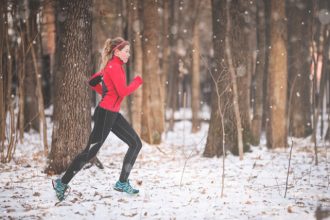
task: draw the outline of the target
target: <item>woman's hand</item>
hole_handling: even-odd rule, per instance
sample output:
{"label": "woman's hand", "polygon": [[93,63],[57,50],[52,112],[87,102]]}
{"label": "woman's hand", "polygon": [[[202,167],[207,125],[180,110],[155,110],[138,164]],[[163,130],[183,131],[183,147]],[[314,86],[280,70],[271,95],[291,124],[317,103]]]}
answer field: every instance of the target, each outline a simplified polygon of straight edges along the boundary
{"label": "woman's hand", "polygon": [[142,84],[143,82],[143,80],[141,76],[140,75],[137,75],[136,77],[135,75],[134,82],[135,80],[138,84]]}

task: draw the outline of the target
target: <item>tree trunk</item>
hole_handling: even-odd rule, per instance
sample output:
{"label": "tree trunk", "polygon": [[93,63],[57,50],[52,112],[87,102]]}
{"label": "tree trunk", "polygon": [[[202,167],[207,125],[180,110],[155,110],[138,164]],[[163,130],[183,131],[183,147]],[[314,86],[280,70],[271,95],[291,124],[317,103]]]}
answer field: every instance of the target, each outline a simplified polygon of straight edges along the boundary
{"label": "tree trunk", "polygon": [[317,78],[316,81],[320,80],[319,87],[317,95],[317,101],[315,104],[314,114],[313,119],[314,117],[313,125],[312,140],[315,144],[316,147],[317,145],[317,137],[319,120],[320,118],[321,128],[320,133],[322,138],[323,132],[322,126],[323,120],[323,113],[324,115],[323,108],[324,96],[326,93],[327,78],[328,78],[330,68],[329,61],[330,38],[327,33],[329,31],[327,27],[326,27],[323,32],[323,40],[322,63],[322,67],[321,72],[320,79],[318,79],[318,72],[314,73]]}
{"label": "tree trunk", "polygon": [[259,145],[260,141],[261,131],[262,127],[263,105],[264,101],[263,99],[264,77],[266,73],[265,65],[266,57],[266,41],[265,18],[265,5],[263,0],[258,0],[257,3],[257,52],[256,67],[253,88],[254,93],[253,110],[253,116],[251,129],[252,131],[252,138],[251,142],[255,145]]}
{"label": "tree trunk", "polygon": [[[5,74],[3,63],[3,58],[5,54],[5,35],[7,35],[5,28],[6,16],[2,16],[0,18],[0,107],[0,147],[1,155],[3,155],[2,153],[4,149],[5,133],[6,123],[6,119],[5,121],[6,116],[5,99],[6,95],[4,83],[5,78],[4,74]],[[4,0],[0,6],[0,13],[1,15],[5,15],[7,12],[7,2],[8,1]],[[1,158],[0,158],[1,161],[3,159]]]}
{"label": "tree trunk", "polygon": [[[42,91],[41,72],[41,66],[40,62],[41,58],[41,51],[39,48],[35,48],[32,44],[31,49],[32,60],[33,62],[34,74],[35,84],[36,82],[35,94],[37,98],[37,102],[39,121],[39,129],[44,145],[44,153],[46,157],[48,154],[47,131],[47,128],[45,115],[44,110],[44,100]],[[39,41],[41,40],[37,27],[36,19],[36,15],[35,17],[32,21],[27,23],[27,27],[28,39],[29,42],[33,42],[33,44],[40,45],[42,45],[40,43],[35,43],[35,41],[41,42]],[[36,2],[30,1],[29,3],[30,13],[36,14],[39,9],[39,4],[35,1]],[[33,39],[34,36],[34,41]]]}
{"label": "tree trunk", "polygon": [[288,45],[288,63],[290,64],[288,68],[288,79],[289,84],[287,88],[291,88],[288,95],[292,94],[289,105],[291,105],[289,115],[289,120],[291,131],[289,131],[293,137],[305,137],[311,134],[311,109],[310,90],[311,82],[309,78],[310,74],[310,65],[311,61],[310,50],[310,42],[311,38],[309,33],[311,21],[310,11],[312,10],[312,0],[300,1],[288,2],[288,41],[290,42]]}
{"label": "tree trunk", "polygon": [[85,82],[91,74],[92,69],[91,62],[92,40],[92,17],[90,9],[92,5],[92,0],[74,0],[72,1],[60,0],[56,8],[57,16],[57,36],[56,59],[58,58],[56,70],[55,94],[54,113],[54,123],[52,139],[52,146],[49,158],[49,165],[46,172],[59,174],[65,170],[71,161],[86,145],[91,129],[90,92],[88,87]]}
{"label": "tree trunk", "polygon": [[44,81],[43,84],[43,91],[45,102],[45,106],[48,107],[53,103],[53,87],[52,78],[54,70],[55,45],[55,15],[54,2],[50,1],[43,2],[43,8],[42,15],[43,13],[42,28],[42,45],[43,53],[42,51],[43,56],[42,65],[43,73],[42,73]]}
{"label": "tree trunk", "polygon": [[178,24],[180,20],[178,9],[179,7],[179,2],[175,0],[170,0],[170,6],[169,4],[170,11],[169,24],[170,28],[169,39],[169,46],[170,50],[169,63],[168,82],[167,89],[168,92],[166,101],[167,105],[171,110],[171,114],[168,129],[172,131],[174,127],[174,113],[178,107],[177,103],[178,95],[179,73],[179,60],[177,52],[178,42]]}
{"label": "tree trunk", "polygon": [[[228,6],[226,0],[220,1],[213,1],[213,28],[214,58],[216,62],[215,78],[219,89],[218,94],[221,94],[221,97],[213,97],[217,92],[212,92],[212,108],[208,138],[204,155],[207,156],[222,155],[222,146],[225,142],[225,147],[231,150],[233,154],[238,155],[239,151],[238,144],[238,125],[236,120],[241,120],[241,124],[243,131],[243,150],[246,151],[249,149],[250,125],[249,116],[249,81],[249,74],[247,71],[247,58],[248,54],[247,41],[247,36],[241,26],[246,26],[243,22],[244,17],[238,12],[243,9],[243,3],[235,1],[231,4],[230,11],[231,27],[229,28],[230,32],[225,34],[227,25],[226,11]],[[238,92],[239,115],[237,115],[238,119],[236,119],[234,108],[234,104],[238,103],[234,101],[233,86],[237,78]],[[230,39],[230,48],[233,53],[225,58],[225,35],[228,34]],[[233,63],[232,67],[235,74],[234,79],[228,70],[228,62],[231,58]],[[225,139],[224,142],[221,127],[222,119],[225,127]],[[217,105],[217,99],[219,99],[222,113],[220,115]],[[217,146],[212,146],[212,144],[217,144]]]}
{"label": "tree trunk", "polygon": [[271,26],[270,39],[271,47],[269,57],[268,91],[269,103],[269,121],[267,127],[267,146],[270,148],[287,147],[287,105],[286,107],[287,99],[287,57],[286,40],[287,32],[285,8],[285,0],[271,1]]}
{"label": "tree trunk", "polygon": [[[15,15],[15,3],[13,3],[13,7],[10,9],[7,7],[3,7],[4,13],[2,19],[3,23],[0,23],[0,25],[3,25],[3,33],[1,37],[3,41],[3,47],[1,64],[3,73],[3,93],[4,105],[0,107],[3,108],[2,112],[4,120],[2,123],[5,123],[1,126],[4,126],[4,139],[1,143],[1,162],[5,163],[11,161],[14,152],[16,141],[15,143],[16,130],[15,128],[16,124],[14,110],[14,103],[15,99],[12,97],[13,73],[13,62],[14,58],[11,44],[9,38],[8,32],[9,28],[8,19],[8,14]],[[9,6],[7,0],[3,6]],[[9,122],[7,125],[7,119]]]}
{"label": "tree trunk", "polygon": [[262,126],[262,131],[266,131],[267,127],[266,129],[269,119],[269,102],[268,91],[269,61],[269,55],[271,51],[270,48],[271,43],[270,42],[270,36],[271,10],[271,1],[266,0],[262,0],[265,6],[265,29],[266,35],[265,39],[266,43],[265,50],[265,73],[263,83],[263,107]]}
{"label": "tree trunk", "polygon": [[[133,47],[133,59],[130,60],[133,62],[133,77],[136,75],[142,75],[143,70],[142,69],[143,67],[142,62],[143,64],[142,55],[142,42],[140,37],[141,33],[140,22],[139,9],[140,5],[138,0],[134,0],[132,6],[130,6],[132,15],[132,24],[133,22],[132,31],[132,38],[133,42],[131,43]],[[139,135],[141,134],[141,126],[142,120],[141,122],[142,104],[142,89],[139,89],[133,93],[132,108],[131,106],[132,114],[132,123],[134,128]]]}
{"label": "tree trunk", "polygon": [[161,141],[161,136],[164,129],[164,103],[161,95],[161,91],[160,78],[158,73],[159,69],[158,52],[157,46],[158,44],[158,35],[159,21],[157,9],[157,3],[153,0],[147,0],[143,2],[143,22],[144,26],[143,33],[143,56],[144,60],[143,71],[143,77],[144,81],[143,88],[143,104],[144,110],[142,118],[142,138],[147,142],[153,144],[159,144]]}
{"label": "tree trunk", "polygon": [[200,129],[200,117],[199,119],[200,103],[201,99],[200,98],[200,73],[201,75],[200,68],[200,52],[201,54],[200,45],[199,24],[198,13],[200,4],[198,4],[198,1],[194,1],[194,8],[196,12],[195,14],[194,12],[195,18],[193,24],[193,32],[192,45],[193,49],[192,58],[192,102],[191,100],[192,106],[192,133],[197,133]]}
{"label": "tree trunk", "polygon": [[26,19],[28,23],[25,24],[25,48],[29,48],[27,51],[25,67],[26,71],[24,87],[25,100],[24,103],[24,125],[25,131],[29,131],[31,129],[38,131],[40,130],[39,116],[38,105],[38,101],[36,93],[37,84],[35,74],[36,70],[33,63],[37,61],[33,59],[32,53],[32,49],[33,50],[37,51],[37,45],[38,45],[36,37],[38,33],[37,24],[37,11],[39,7],[39,1],[35,0],[27,2],[27,5],[23,2],[25,10],[26,17],[22,19]]}
{"label": "tree trunk", "polygon": [[[230,82],[227,75],[224,73],[223,69],[225,65],[225,56],[224,52],[225,46],[225,35],[224,35],[226,28],[226,0],[212,0],[212,16],[213,34],[214,60],[216,65],[215,70],[210,72],[214,80],[211,85],[211,113],[208,133],[206,145],[202,156],[208,157],[219,156],[224,153],[222,149],[223,145],[223,132],[222,128],[221,123],[225,121],[221,116],[226,117],[225,112],[228,108],[227,104],[229,99],[228,95],[228,86]],[[222,115],[219,110],[219,106],[220,104],[220,109],[224,114]],[[221,97],[217,96],[222,93]],[[216,90],[218,87],[219,91]]]}
{"label": "tree trunk", "polygon": [[[169,17],[170,9],[170,0],[164,0],[163,3],[163,40],[162,44],[163,46],[162,65],[162,70],[163,72],[161,82],[164,86],[162,87],[163,89],[163,101],[167,100],[167,93],[168,77],[170,73],[169,70],[169,66],[170,52],[171,50],[169,45],[170,33],[169,29],[169,25],[170,15]],[[168,106],[167,105],[169,103],[166,103],[166,104],[165,110]]]}
{"label": "tree trunk", "polygon": [[[245,22],[245,17],[240,11],[247,11],[246,3],[237,0],[233,0],[230,8],[231,28],[229,28],[230,31],[229,36],[232,53],[233,66],[235,70],[238,89],[238,101],[239,107],[240,119],[242,123],[242,132],[244,151],[249,150],[250,146],[249,146],[251,138],[250,111],[250,88],[251,74],[248,70],[249,55],[248,38],[246,30],[248,30],[248,26]],[[232,125],[229,125],[232,132],[228,133],[230,142],[229,140],[228,144],[232,143],[231,151],[236,155],[238,155],[238,131],[236,127],[237,117],[233,116]],[[236,103],[231,99],[232,104],[233,102],[232,109],[234,114],[234,106]],[[230,83],[234,83],[232,78]]]}

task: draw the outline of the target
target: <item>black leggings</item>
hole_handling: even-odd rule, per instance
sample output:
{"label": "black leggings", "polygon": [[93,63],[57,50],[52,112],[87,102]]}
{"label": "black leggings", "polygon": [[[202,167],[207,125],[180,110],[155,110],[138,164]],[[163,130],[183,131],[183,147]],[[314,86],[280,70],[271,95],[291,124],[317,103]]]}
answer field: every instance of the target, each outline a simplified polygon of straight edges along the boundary
{"label": "black leggings", "polygon": [[100,107],[96,107],[94,114],[95,123],[92,131],[87,145],[84,151],[77,155],[71,164],[62,178],[62,183],[68,184],[77,172],[78,173],[81,169],[89,160],[95,156],[103,144],[107,137],[110,132],[111,131],[129,146],[128,150],[125,156],[120,176],[120,182],[126,182],[137,157],[142,145],[141,141],[139,137],[134,130],[122,115],[118,112],[112,112],[104,109]]}

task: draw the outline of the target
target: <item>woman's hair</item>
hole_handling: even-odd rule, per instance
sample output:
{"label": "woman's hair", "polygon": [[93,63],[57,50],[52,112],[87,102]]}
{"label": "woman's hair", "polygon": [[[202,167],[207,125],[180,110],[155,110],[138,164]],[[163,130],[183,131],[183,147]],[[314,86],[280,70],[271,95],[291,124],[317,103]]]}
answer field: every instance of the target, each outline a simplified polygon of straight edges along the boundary
{"label": "woman's hair", "polygon": [[115,37],[117,38],[111,39],[109,38],[105,41],[102,53],[102,60],[101,64],[100,69],[103,69],[106,65],[107,63],[113,56],[115,49],[119,49],[119,50],[123,49],[126,45],[129,45],[129,42],[120,37]]}

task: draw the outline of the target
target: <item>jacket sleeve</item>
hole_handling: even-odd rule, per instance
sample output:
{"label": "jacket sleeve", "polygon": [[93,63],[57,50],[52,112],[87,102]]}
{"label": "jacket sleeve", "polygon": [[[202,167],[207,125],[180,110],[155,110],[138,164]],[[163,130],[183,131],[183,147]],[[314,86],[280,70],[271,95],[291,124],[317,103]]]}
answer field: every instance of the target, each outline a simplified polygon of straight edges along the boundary
{"label": "jacket sleeve", "polygon": [[102,95],[102,86],[100,84],[102,80],[102,72],[97,72],[99,73],[95,73],[89,80],[89,82],[88,82],[92,89],[98,93],[98,94]]}
{"label": "jacket sleeve", "polygon": [[138,76],[139,77],[135,77],[131,83],[130,83],[127,87],[124,72],[118,65],[117,67],[113,66],[110,75],[112,81],[119,96],[123,97],[129,95],[137,89],[143,82],[142,78]]}

